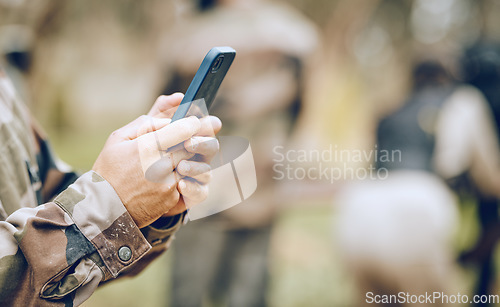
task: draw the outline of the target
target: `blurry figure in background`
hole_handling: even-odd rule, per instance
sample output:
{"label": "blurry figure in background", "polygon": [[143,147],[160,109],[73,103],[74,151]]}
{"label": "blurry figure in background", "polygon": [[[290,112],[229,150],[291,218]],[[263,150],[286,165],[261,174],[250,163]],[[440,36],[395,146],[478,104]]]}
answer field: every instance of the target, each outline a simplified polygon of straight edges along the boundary
{"label": "blurry figure in background", "polygon": [[3,69],[4,69],[18,90],[18,93],[25,102],[30,102],[26,81],[26,76],[30,71],[33,43],[34,38],[33,33],[29,27],[18,25],[4,25],[0,27],[0,53],[5,60]]}
{"label": "blurry figure in background", "polygon": [[[473,263],[480,265],[479,272],[479,277],[476,290],[476,294],[480,295],[487,294],[491,294],[495,269],[493,256],[496,244],[500,236],[500,221],[498,211],[498,197],[490,193],[480,193],[476,190],[478,201],[478,214],[480,225],[480,236],[476,245],[470,250],[465,252],[461,255],[460,259],[464,264]],[[485,97],[493,113],[494,122],[497,134],[497,138],[500,134],[500,45],[482,41],[477,43],[466,51],[463,61],[463,72],[465,81],[479,89]]]}
{"label": "blurry figure in background", "polygon": [[[377,167],[387,169],[390,173],[386,180],[356,183],[342,192],[335,201],[340,205],[338,229],[340,248],[362,291],[377,294],[396,294],[401,291],[418,295],[429,292],[455,293],[459,286],[454,258],[451,248],[451,241],[457,222],[457,204],[454,196],[443,179],[451,183],[465,173],[469,173],[473,183],[482,191],[491,195],[500,193],[500,154],[491,115],[484,97],[473,87],[455,85],[443,67],[436,62],[423,62],[416,66],[413,77],[414,88],[407,102],[398,110],[380,122],[377,132],[378,158]],[[385,154],[388,159],[379,159]]]}
{"label": "blurry figure in background", "polygon": [[316,48],[318,37],[313,25],[297,12],[287,6],[267,3],[263,1],[212,1],[198,2],[199,13],[182,21],[174,31],[179,37],[170,48],[174,48],[174,75],[163,92],[186,90],[205,52],[215,46],[231,45],[237,52],[237,56],[221,88],[210,112],[220,115],[225,124],[223,134],[242,136],[249,139],[253,150],[258,184],[257,191],[246,201],[230,209],[209,217],[189,223],[177,237],[181,239],[174,249],[172,306],[200,306],[209,301],[216,305],[241,306],[265,306],[268,281],[268,255],[271,230],[281,204],[276,195],[277,182],[272,179],[273,146],[285,145],[301,106],[303,76],[307,58]]}

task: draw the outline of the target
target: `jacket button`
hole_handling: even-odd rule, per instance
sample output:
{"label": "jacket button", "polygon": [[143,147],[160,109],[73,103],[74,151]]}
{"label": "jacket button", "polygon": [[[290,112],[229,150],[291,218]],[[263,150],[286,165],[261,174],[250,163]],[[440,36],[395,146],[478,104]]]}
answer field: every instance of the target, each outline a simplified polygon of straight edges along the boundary
{"label": "jacket button", "polygon": [[127,246],[123,246],[119,248],[118,253],[119,259],[124,262],[125,262],[129,261],[132,257],[132,253],[131,249]]}

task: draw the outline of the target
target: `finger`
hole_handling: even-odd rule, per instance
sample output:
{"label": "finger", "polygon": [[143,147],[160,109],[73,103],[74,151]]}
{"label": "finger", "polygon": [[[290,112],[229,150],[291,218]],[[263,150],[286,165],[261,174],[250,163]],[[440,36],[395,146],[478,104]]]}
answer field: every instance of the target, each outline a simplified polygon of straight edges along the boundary
{"label": "finger", "polygon": [[222,123],[220,119],[218,117],[214,116],[209,116],[214,133],[217,134],[219,133],[222,127]]}
{"label": "finger", "polygon": [[205,184],[209,182],[211,178],[211,168],[209,164],[201,162],[194,161],[182,160],[178,165],[176,169],[179,175],[192,178],[200,183]]}
{"label": "finger", "polygon": [[192,158],[195,154],[188,152],[184,149],[173,152],[165,152],[158,150],[142,148],[139,153],[141,165],[146,178],[150,181],[157,182],[163,182],[171,184],[172,182],[168,176],[171,174],[177,175],[175,177],[176,181],[180,176],[173,172],[181,161]]}
{"label": "finger", "polygon": [[148,115],[152,116],[157,117],[171,118],[180,102],[181,102],[185,94],[179,93],[175,93],[171,95],[163,95],[158,97],[155,102],[153,106],[149,112]]}
{"label": "finger", "polygon": [[[201,126],[199,131],[195,134],[198,136],[214,137],[220,130],[222,125],[220,119],[214,116],[204,116],[206,117],[199,118]],[[175,148],[169,148],[169,150],[178,150]],[[176,146],[182,146],[180,144]]]}
{"label": "finger", "polygon": [[168,156],[169,154],[172,160],[172,165],[175,167],[173,168],[177,168],[181,161],[192,159],[191,158],[196,154],[189,152],[182,147],[182,149],[171,152],[167,152]]}
{"label": "finger", "polygon": [[188,118],[184,118],[169,124],[156,131],[142,135],[138,139],[142,148],[148,150],[157,150],[163,151],[190,138],[199,131],[200,127],[199,119],[195,117],[190,117]]}
{"label": "finger", "polygon": [[203,136],[214,136],[221,130],[222,124],[219,118],[214,116],[207,116],[200,119],[201,125],[200,131],[196,135]]}
{"label": "finger", "polygon": [[179,199],[178,203],[165,214],[163,216],[168,217],[166,216],[171,216],[183,213],[185,211],[188,209],[186,205],[182,196]]}
{"label": "finger", "polygon": [[150,116],[146,116],[148,117],[143,123],[139,129],[137,133],[137,137],[138,137],[147,133],[153,132],[158,130],[168,125],[171,121],[171,119],[167,118],[157,118]]}
{"label": "finger", "polygon": [[140,136],[145,134],[151,132],[158,130],[164,127],[169,124],[171,120],[166,118],[156,118],[146,115],[142,115],[133,121],[123,127],[120,128],[113,132],[111,136],[114,141],[133,140]]}
{"label": "finger", "polygon": [[204,161],[210,161],[217,153],[219,149],[219,143],[217,139],[213,137],[207,137],[195,136],[184,142],[184,146],[188,152],[189,152],[203,156],[202,159]]}
{"label": "finger", "polygon": [[208,196],[208,185],[201,184],[196,181],[184,178],[179,181],[178,186],[178,192],[182,195],[187,208],[190,208],[195,205],[200,203],[205,200]]}
{"label": "finger", "polygon": [[176,185],[178,181],[179,176],[172,171],[171,160],[165,157],[158,160],[154,163],[144,170],[144,175],[147,180],[152,182],[164,184],[165,186],[170,187]]}
{"label": "finger", "polygon": [[176,151],[175,154],[165,152],[165,149],[170,147],[191,137],[198,131],[200,125],[199,120],[195,117],[189,117],[169,124],[158,130],[142,135],[136,139],[141,165],[145,174],[151,166],[156,164],[159,159],[163,159],[165,157],[170,160],[162,162],[166,164],[170,163],[171,167],[167,170],[171,172],[181,160],[188,159],[192,156],[186,155],[180,151]]}
{"label": "finger", "polygon": [[107,141],[115,142],[119,142],[127,140],[133,140],[137,138],[138,132],[142,127],[150,122],[150,116],[142,115],[133,121],[111,133],[110,137]]}

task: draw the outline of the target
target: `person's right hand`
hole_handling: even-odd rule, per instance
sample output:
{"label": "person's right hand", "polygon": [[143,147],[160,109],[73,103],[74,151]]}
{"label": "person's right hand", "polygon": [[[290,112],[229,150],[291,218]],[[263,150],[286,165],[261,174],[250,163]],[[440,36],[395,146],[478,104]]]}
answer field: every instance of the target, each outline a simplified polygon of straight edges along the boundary
{"label": "person's right hand", "polygon": [[161,173],[154,175],[162,179],[155,182],[146,179],[144,165],[148,165],[149,161],[159,161],[161,151],[183,142],[189,139],[199,132],[201,127],[200,120],[195,117],[184,118],[171,123],[169,118],[158,118],[144,115],[127,125],[113,132],[108,139],[92,169],[103,177],[112,185],[128,211],[139,228],[145,227],[164,215],[178,204],[180,196],[177,186],[176,175],[174,169],[181,160],[191,158],[185,156],[186,152],[177,154],[173,152],[172,156],[174,161],[169,161]]}

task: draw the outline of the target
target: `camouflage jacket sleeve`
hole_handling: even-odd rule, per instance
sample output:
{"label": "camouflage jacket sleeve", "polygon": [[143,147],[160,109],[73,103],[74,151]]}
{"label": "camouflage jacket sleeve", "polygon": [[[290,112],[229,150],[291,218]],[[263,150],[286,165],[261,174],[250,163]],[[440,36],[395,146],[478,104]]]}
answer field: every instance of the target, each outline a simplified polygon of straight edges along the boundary
{"label": "camouflage jacket sleeve", "polygon": [[32,126],[27,112],[17,100],[12,87],[0,69],[0,246],[0,306],[77,306],[88,298],[100,284],[122,275],[133,275],[140,271],[153,259],[167,248],[173,234],[180,226],[183,219],[182,215],[160,221],[152,226],[142,229],[138,229],[111,185],[95,172],[88,172],[79,177],[54,158],[46,141]]}

